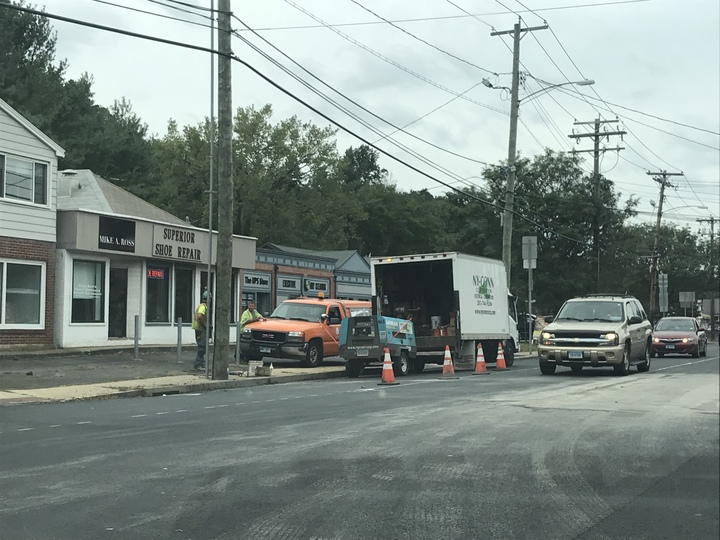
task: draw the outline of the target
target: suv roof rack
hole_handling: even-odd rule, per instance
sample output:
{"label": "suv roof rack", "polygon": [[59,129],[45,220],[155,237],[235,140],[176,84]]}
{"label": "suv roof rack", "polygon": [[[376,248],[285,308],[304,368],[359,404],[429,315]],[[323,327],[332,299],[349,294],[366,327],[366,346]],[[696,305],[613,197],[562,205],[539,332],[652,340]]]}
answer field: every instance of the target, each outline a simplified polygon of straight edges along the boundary
{"label": "suv roof rack", "polygon": [[620,293],[595,293],[591,294],[580,295],[576,298],[586,298],[613,297],[630,298],[634,298],[634,296],[626,294]]}

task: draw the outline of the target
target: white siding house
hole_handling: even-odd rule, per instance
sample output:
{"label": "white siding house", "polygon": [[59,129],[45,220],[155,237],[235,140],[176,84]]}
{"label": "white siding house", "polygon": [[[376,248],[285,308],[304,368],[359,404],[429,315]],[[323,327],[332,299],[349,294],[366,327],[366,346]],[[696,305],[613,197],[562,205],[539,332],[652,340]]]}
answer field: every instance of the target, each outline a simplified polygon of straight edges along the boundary
{"label": "white siding house", "polygon": [[64,157],[64,150],[0,98],[0,347],[13,347],[19,345],[49,345],[53,343],[54,311],[54,264],[55,256],[57,180],[58,158]]}

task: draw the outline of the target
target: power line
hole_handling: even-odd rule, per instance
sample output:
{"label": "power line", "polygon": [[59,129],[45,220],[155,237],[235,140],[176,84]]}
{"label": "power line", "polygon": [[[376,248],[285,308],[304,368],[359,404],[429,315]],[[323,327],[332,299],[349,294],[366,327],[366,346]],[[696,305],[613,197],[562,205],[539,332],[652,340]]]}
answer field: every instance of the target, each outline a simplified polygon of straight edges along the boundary
{"label": "power line", "polygon": [[[164,1],[173,4],[175,4],[187,7],[195,10],[207,12],[214,12],[219,13],[221,10],[208,8],[194,4],[189,3],[178,0],[166,0]],[[147,0],[155,3],[159,3],[155,0]],[[169,7],[174,7],[172,6],[166,6]]]}
{"label": "power line", "polygon": [[157,0],[145,0],[154,4],[170,9],[185,13],[206,19],[210,19],[212,17],[205,15],[176,6],[166,4]]}
{"label": "power line", "polygon": [[[409,23],[461,19],[471,17],[477,17],[505,15],[517,12],[507,11],[501,12],[492,12],[476,14],[468,13],[465,15],[436,16],[428,17],[396,19],[390,21],[396,23]],[[618,0],[620,1],[602,2],[565,6],[557,6],[542,8],[536,8],[535,11],[557,11],[575,9],[579,9],[627,4],[631,4],[651,1],[649,0]],[[299,25],[267,27],[259,27],[254,29],[259,32],[274,31],[317,29],[327,28],[327,25],[321,24],[315,25]],[[358,22],[338,23],[329,26],[338,27],[369,26],[387,24],[381,21],[356,21]],[[484,23],[491,27],[488,23]]]}
{"label": "power line", "polygon": [[349,0],[354,4],[381,20],[416,40],[421,42],[430,47],[452,58],[492,75],[498,75],[496,73],[465,59],[447,51],[401,27],[378,14],[374,11],[368,8],[356,0]]}
{"label": "power line", "polygon": [[[403,165],[407,168],[431,180],[465,196],[476,200],[499,211],[504,209],[500,206],[469,193],[465,192],[430,174],[387,151],[375,145],[349,128],[325,114],[268,77],[246,61],[234,55],[187,43],[175,41],[130,31],[54,14],[12,4],[0,4],[0,8],[6,8],[56,20],[146,40],[226,57],[241,64],[272,86],[313,112],[387,157]],[[546,232],[584,246],[586,242],[568,236],[553,230],[513,210],[514,215],[525,221]]]}
{"label": "power line", "polygon": [[[440,150],[450,154],[467,160],[485,165],[489,165],[486,162],[457,153],[447,149],[411,133],[404,131],[408,126],[431,114],[461,96],[456,96],[451,100],[429,112],[405,126],[400,127],[395,124],[376,114],[317,76],[272,43],[262,36],[255,32],[241,19],[233,13],[232,17],[245,27],[253,32],[253,34],[286,58],[310,76],[349,102],[391,127],[395,128],[395,132],[388,134],[384,134],[376,143],[400,131],[411,137]],[[477,83],[461,94],[462,95],[470,91],[481,83]],[[238,32],[233,33],[240,39],[245,40]],[[253,45],[246,41],[252,48]]]}
{"label": "power line", "polygon": [[482,107],[507,116],[509,113],[473,99],[438,83],[414,71],[385,56],[357,40],[330,25],[312,13],[302,7],[291,0],[283,0],[288,4],[315,20],[319,22],[346,40],[365,50],[378,58],[415,77],[439,89]]}
{"label": "power line", "polygon": [[137,12],[162,18],[177,21],[210,29],[210,25],[181,18],[154,12],[110,2],[106,0],[90,0],[98,3],[107,5],[131,11]]}

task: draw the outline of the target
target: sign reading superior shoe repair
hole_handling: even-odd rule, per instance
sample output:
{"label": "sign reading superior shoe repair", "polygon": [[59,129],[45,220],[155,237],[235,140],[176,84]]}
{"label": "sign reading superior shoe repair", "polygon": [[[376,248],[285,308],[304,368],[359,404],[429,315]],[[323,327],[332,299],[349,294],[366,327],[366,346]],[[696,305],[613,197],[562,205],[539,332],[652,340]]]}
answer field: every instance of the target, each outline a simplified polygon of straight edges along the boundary
{"label": "sign reading superior shoe repair", "polygon": [[204,235],[199,235],[194,231],[170,226],[154,225],[153,234],[153,245],[152,256],[154,257],[197,262],[202,262],[202,249],[207,247],[207,237]]}

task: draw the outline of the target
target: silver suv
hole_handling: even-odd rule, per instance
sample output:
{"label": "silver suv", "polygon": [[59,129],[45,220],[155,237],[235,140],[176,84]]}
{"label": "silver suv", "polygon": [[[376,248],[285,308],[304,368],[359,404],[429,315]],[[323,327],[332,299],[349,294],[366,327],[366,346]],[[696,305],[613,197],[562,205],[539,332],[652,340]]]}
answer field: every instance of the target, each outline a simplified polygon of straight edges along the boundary
{"label": "silver suv", "polygon": [[650,368],[651,357],[650,352],[652,327],[642,306],[638,300],[630,296],[605,294],[601,295],[589,295],[571,299],[565,302],[555,317],[543,330],[540,336],[538,348],[539,366],[543,375],[554,375],[557,365],[570,367],[574,371],[580,371],[584,367],[601,367],[612,366],[618,375],[628,375],[630,365],[636,365],[639,372],[647,372]]}

